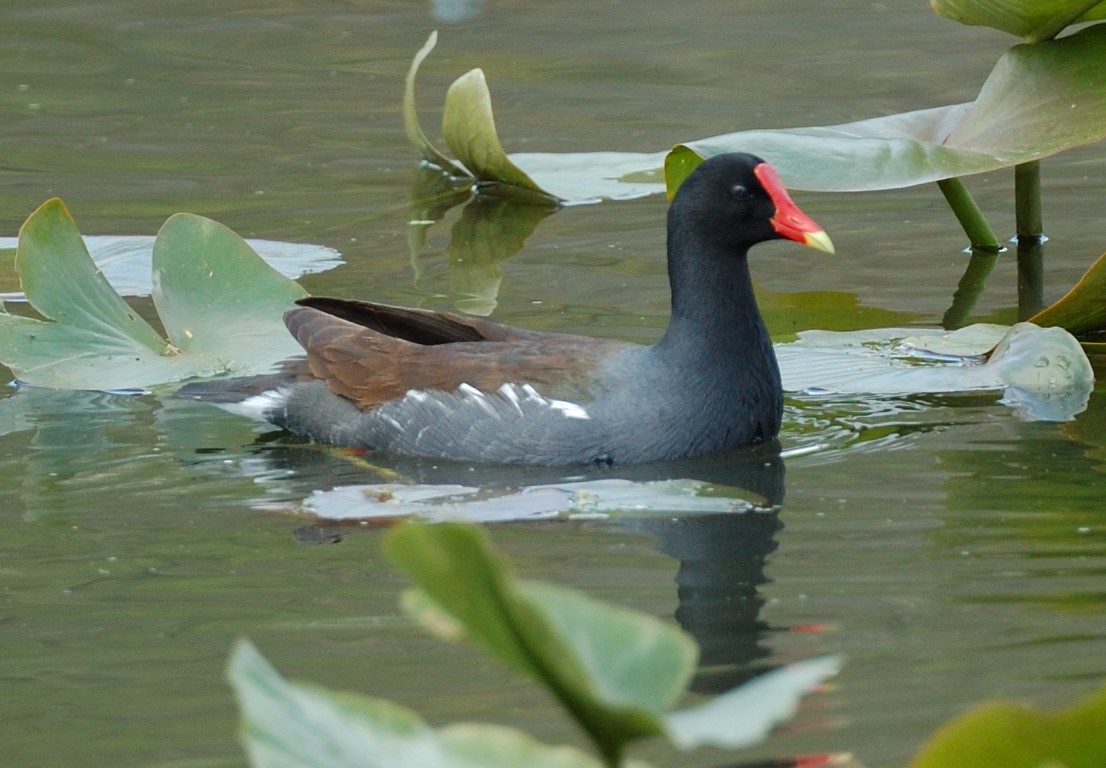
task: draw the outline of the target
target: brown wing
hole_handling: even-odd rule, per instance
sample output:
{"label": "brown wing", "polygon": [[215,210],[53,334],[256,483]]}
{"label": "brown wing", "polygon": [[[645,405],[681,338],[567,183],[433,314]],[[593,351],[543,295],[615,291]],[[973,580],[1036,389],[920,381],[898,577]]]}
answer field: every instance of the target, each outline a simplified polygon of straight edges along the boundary
{"label": "brown wing", "polygon": [[514,330],[496,323],[454,314],[407,308],[369,302],[322,297],[307,297],[296,301],[301,306],[311,307],[385,335],[424,345],[434,345],[447,343],[491,340],[498,341],[505,340]]}
{"label": "brown wing", "polygon": [[309,305],[285,314],[286,326],[307,352],[307,362],[313,375],[325,381],[330,390],[368,408],[402,396],[411,389],[455,390],[462,382],[491,393],[505,383],[530,383],[549,397],[586,398],[593,385],[592,375],[604,358],[628,347],[626,343],[569,335],[526,331],[474,318],[360,302],[312,299],[301,302]]}

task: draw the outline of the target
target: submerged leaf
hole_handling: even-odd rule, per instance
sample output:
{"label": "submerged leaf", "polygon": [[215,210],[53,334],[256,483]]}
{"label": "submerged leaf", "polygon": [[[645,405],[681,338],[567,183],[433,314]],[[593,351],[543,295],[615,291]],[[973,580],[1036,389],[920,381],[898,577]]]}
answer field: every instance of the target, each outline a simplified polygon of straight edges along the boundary
{"label": "submerged leaf", "polygon": [[1013,702],[992,702],[949,722],[935,734],[911,763],[909,768],[1042,768],[1054,766],[1068,768],[1100,768],[1106,764],[1106,687],[1069,708],[1055,713],[1038,711]]}
{"label": "submerged leaf", "polygon": [[1089,268],[1070,291],[1055,303],[1033,316],[1030,321],[1042,326],[1060,326],[1076,336],[1106,331],[1106,254],[1102,254]]}
{"label": "submerged leaf", "polygon": [[931,5],[938,14],[967,25],[989,26],[1034,41],[1050,39],[1071,24],[1106,18],[1106,4],[1097,0],[931,0]]}
{"label": "submerged leaf", "polygon": [[243,641],[236,646],[229,663],[228,678],[235,691],[242,714],[242,738],[254,768],[511,768],[526,766],[537,768],[600,768],[600,762],[570,747],[548,747],[517,731],[499,726],[464,724],[434,730],[411,711],[390,702],[293,683],[283,679],[250,643]]}
{"label": "submerged leaf", "polygon": [[393,560],[407,571],[439,611],[451,614],[470,636],[512,666],[547,685],[607,755],[618,754],[628,740],[662,732],[660,714],[682,692],[693,669],[696,656],[694,642],[681,631],[644,614],[612,607],[560,587],[515,581],[508,564],[491,547],[484,530],[474,526],[408,524],[391,533],[386,548]]}

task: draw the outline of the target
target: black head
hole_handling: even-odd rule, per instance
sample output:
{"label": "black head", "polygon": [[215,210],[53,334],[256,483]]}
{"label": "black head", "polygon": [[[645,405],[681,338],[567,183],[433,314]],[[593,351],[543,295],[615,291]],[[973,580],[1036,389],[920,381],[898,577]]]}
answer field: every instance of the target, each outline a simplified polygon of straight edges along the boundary
{"label": "black head", "polygon": [[669,212],[669,226],[693,227],[698,235],[707,237],[719,245],[743,252],[754,244],[768,240],[786,238],[832,253],[833,245],[822,229],[793,203],[774,169],[760,157],[745,153],[730,153],[707,158],[689,175],[678,189]]}

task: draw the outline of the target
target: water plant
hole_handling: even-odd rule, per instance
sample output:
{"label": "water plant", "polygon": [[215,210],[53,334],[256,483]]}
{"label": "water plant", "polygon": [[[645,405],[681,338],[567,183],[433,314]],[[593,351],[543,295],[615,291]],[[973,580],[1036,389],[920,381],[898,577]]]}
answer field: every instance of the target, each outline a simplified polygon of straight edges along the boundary
{"label": "water plant", "polygon": [[415,115],[414,83],[416,72],[437,41],[433,34],[415,57],[408,75],[404,108],[409,137],[425,159],[452,174],[569,202],[633,197],[675,188],[705,156],[743,150],[770,158],[792,188],[820,191],[888,190],[936,181],[974,246],[998,251],[1001,245],[961,179],[967,175],[1014,167],[1018,236],[1024,240],[1038,239],[1041,233],[1039,163],[1042,158],[1106,138],[1106,25],[1095,24],[1057,40],[1056,36],[1073,23],[1095,21],[1106,16],[1096,4],[1072,0],[1043,3],[1032,0],[934,0],[937,12],[966,23],[985,24],[1023,35],[1027,41],[1003,53],[972,102],[882,116],[841,125],[744,131],[679,143],[675,148],[651,153],[601,152],[579,153],[505,153],[498,139],[484,72],[476,68],[458,78],[447,91],[443,116],[443,139],[458,160],[451,160],[428,141]]}
{"label": "water plant", "polygon": [[801,697],[840,669],[837,657],[818,658],[774,670],[705,703],[679,710],[670,709],[688,685],[698,654],[697,646],[683,631],[648,615],[602,603],[566,588],[517,578],[506,560],[492,548],[486,529],[469,525],[404,524],[390,532],[385,547],[391,558],[417,585],[402,597],[405,611],[431,632],[446,639],[468,638],[546,689],[588,736],[600,759],[570,747],[544,745],[517,731],[500,726],[464,724],[433,730],[410,711],[385,701],[329,692],[284,681],[249,643],[240,643],[231,658],[229,674],[243,713],[243,739],[255,768],[418,765],[422,768],[473,766],[548,766],[590,768],[645,764],[623,761],[628,745],[649,737],[664,737],[683,751],[707,745],[738,750],[763,740],[775,725],[791,716]]}
{"label": "water plant", "polygon": [[234,232],[212,220],[184,212],[170,217],[159,231],[153,247],[151,294],[165,337],[115,291],[92,260],[73,219],[60,199],[44,202],[22,226],[14,263],[29,304],[41,317],[0,312],[0,358],[24,384],[63,389],[138,390],[191,377],[264,371],[275,361],[298,353],[299,347],[283,327],[282,313],[307,291],[268,265]]}

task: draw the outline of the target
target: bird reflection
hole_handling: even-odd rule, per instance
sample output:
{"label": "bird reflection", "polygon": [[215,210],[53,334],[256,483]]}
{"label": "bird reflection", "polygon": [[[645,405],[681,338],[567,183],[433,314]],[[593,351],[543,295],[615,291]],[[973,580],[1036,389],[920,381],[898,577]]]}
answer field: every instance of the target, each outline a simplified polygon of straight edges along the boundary
{"label": "bird reflection", "polygon": [[758,616],[765,601],[757,589],[769,580],[765,573],[766,558],[777,548],[776,534],[783,526],[778,514],[784,497],[784,462],[775,448],[766,446],[751,451],[735,452],[699,462],[683,469],[696,472],[697,477],[715,485],[744,489],[762,497],[759,503],[745,512],[660,518],[648,517],[619,521],[622,526],[654,536],[659,551],[680,561],[676,576],[678,606],[674,616],[682,628],[695,638],[700,648],[699,667],[690,687],[699,693],[721,693],[733,688],[762,671],[755,663],[772,653],[762,642],[770,627]]}

